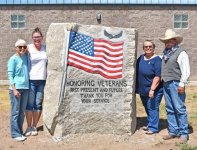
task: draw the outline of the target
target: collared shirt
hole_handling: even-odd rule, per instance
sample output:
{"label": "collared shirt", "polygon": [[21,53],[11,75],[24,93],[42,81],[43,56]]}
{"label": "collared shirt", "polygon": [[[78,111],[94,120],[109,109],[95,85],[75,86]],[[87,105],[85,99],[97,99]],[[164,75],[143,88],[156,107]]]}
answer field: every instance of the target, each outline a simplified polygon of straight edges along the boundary
{"label": "collared shirt", "polygon": [[187,53],[184,51],[182,51],[179,55],[177,59],[177,61],[179,65],[181,72],[181,77],[179,85],[180,87],[184,87],[186,83],[187,84],[188,83],[188,79],[190,75],[190,68],[189,59]]}

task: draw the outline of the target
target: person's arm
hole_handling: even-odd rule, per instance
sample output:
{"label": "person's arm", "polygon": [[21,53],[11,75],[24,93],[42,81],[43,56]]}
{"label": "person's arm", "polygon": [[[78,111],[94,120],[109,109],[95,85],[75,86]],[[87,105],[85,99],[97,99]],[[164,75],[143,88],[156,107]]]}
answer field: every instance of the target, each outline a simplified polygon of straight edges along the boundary
{"label": "person's arm", "polygon": [[188,79],[190,75],[190,68],[189,59],[187,53],[184,51],[182,51],[179,55],[177,61],[179,65],[181,73],[181,77],[179,85],[178,90],[179,93],[183,93],[184,92],[184,88],[187,83],[188,83]]}
{"label": "person's arm", "polygon": [[10,59],[8,62],[8,78],[10,82],[10,84],[12,88],[14,95],[14,96],[19,97],[20,95],[20,94],[16,88],[15,87],[14,77],[15,71],[15,60],[14,59]]}
{"label": "person's arm", "polygon": [[159,76],[155,76],[152,83],[149,93],[149,97],[152,98],[154,97],[154,93],[159,84],[161,80],[161,77]]}
{"label": "person's arm", "polygon": [[20,95],[21,95],[15,87],[14,83],[12,86],[12,89],[15,97],[20,97]]}
{"label": "person's arm", "polygon": [[154,97],[154,94],[156,89],[160,83],[161,79],[161,65],[162,61],[160,57],[157,57],[156,61],[155,59],[154,69],[155,73],[155,77],[153,79],[150,89],[149,93],[149,97],[152,98]]}

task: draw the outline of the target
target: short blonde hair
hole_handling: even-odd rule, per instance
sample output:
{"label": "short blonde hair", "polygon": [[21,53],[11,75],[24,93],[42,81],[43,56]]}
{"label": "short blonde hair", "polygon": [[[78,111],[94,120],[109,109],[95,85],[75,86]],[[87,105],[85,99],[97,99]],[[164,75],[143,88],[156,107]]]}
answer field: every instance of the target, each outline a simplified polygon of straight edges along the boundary
{"label": "short blonde hair", "polygon": [[144,44],[145,42],[149,42],[152,43],[153,47],[153,49],[155,49],[155,45],[153,41],[151,40],[145,40],[143,43],[143,50],[144,48]]}
{"label": "short blonde hair", "polygon": [[15,47],[22,46],[26,46],[26,41],[22,39],[18,39],[15,44]]}

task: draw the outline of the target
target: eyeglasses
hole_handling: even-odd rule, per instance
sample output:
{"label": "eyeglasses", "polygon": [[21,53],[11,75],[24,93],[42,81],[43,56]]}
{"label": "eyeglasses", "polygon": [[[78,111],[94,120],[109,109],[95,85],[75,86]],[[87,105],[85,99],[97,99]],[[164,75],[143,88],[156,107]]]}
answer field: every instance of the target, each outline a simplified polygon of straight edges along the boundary
{"label": "eyeglasses", "polygon": [[21,50],[22,49],[26,49],[28,47],[26,46],[16,46]]}
{"label": "eyeglasses", "polygon": [[152,48],[154,46],[144,46],[144,48]]}
{"label": "eyeglasses", "polygon": [[34,39],[39,39],[43,36],[33,36],[35,37],[31,37]]}

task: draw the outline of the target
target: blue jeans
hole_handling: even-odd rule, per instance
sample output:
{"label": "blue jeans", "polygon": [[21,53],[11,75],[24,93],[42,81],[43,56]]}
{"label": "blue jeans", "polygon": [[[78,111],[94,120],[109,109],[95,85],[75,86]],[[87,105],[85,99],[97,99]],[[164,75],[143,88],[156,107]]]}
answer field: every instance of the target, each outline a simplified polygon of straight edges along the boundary
{"label": "blue jeans", "polygon": [[47,80],[30,80],[30,84],[29,99],[27,103],[27,106],[26,111],[35,111],[39,112],[42,111],[42,105],[44,97],[44,89],[46,81]]}
{"label": "blue jeans", "polygon": [[186,109],[185,102],[186,95],[185,93],[181,94],[178,93],[178,89],[179,81],[167,81],[169,82],[164,82],[164,88],[163,86],[166,106],[167,118],[168,124],[168,128],[169,134],[177,136],[186,137],[188,136],[188,117]]}
{"label": "blue jeans", "polygon": [[147,124],[148,122],[147,126],[149,130],[155,133],[159,131],[159,107],[163,94],[163,89],[161,88],[157,91],[155,91],[154,98],[151,99],[149,96],[140,95],[141,100],[147,114]]}
{"label": "blue jeans", "polygon": [[18,89],[18,92],[22,95],[19,98],[15,97],[13,91],[11,90],[9,90],[10,99],[11,103],[11,111],[10,120],[11,136],[12,138],[21,137],[23,133],[22,126],[23,128],[24,119],[25,115],[24,117],[24,111],[25,113],[28,98],[29,90],[27,89]]}

